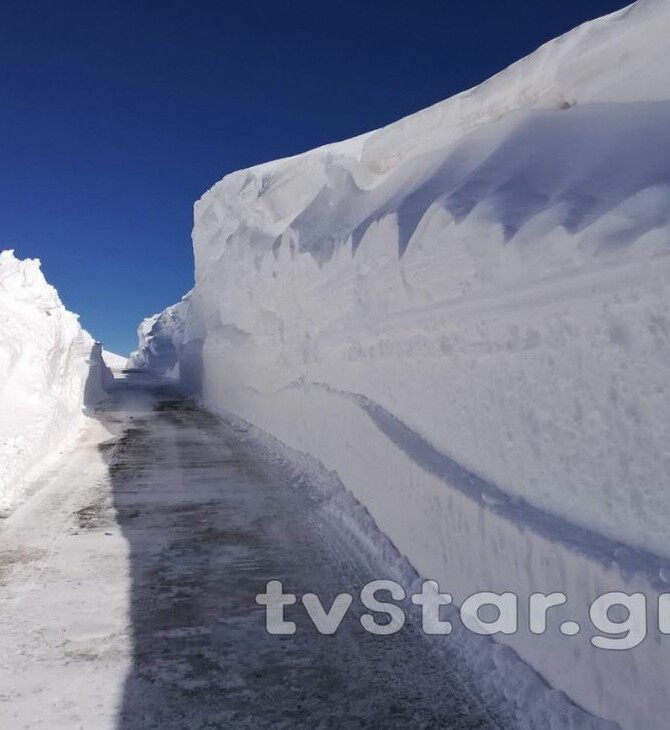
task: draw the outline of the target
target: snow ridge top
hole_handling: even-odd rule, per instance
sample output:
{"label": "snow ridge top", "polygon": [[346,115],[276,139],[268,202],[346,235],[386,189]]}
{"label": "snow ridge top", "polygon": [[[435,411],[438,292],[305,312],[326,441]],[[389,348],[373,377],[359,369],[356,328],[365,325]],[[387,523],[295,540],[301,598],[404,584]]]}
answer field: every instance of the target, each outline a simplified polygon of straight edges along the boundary
{"label": "snow ridge top", "polygon": [[[670,51],[670,3],[665,0],[640,0],[611,14],[585,23],[546,43],[535,51],[479,85],[384,127],[347,140],[326,145],[296,156],[268,162],[249,168],[248,172],[268,173],[278,166],[297,162],[307,155],[354,157],[376,174],[381,174],[404,157],[451,143],[481,125],[519,109],[548,109],[587,103],[666,100],[670,97],[670,76],[666,71],[666,60]],[[217,185],[241,173],[235,172],[223,179]]]}
{"label": "snow ridge top", "polygon": [[44,311],[48,311],[64,307],[55,288],[46,281],[41,269],[41,261],[37,259],[29,259],[21,260],[17,259],[13,250],[5,250],[0,252],[0,296],[4,295],[14,301],[26,302]]}
{"label": "snow ridge top", "polygon": [[[514,116],[535,111],[557,111],[595,104],[624,104],[670,100],[670,75],[666,71],[666,60],[670,55],[670,3],[665,0],[641,0],[625,9],[583,25],[550,42],[482,84],[381,129],[289,158],[267,163],[227,175],[196,203],[194,238],[196,261],[214,260],[228,241],[260,251],[278,246],[279,238],[295,233],[302,251],[305,237],[313,238],[313,221],[305,219],[309,208],[321,215],[342,200],[353,200],[361,193],[375,193],[390,201],[396,188],[410,189],[427,170],[474,133],[483,133],[494,124],[513,125]],[[354,205],[348,215],[350,222],[360,223],[366,215]],[[345,238],[352,229],[328,231],[332,238]],[[207,270],[196,268],[196,278],[209,276]]]}

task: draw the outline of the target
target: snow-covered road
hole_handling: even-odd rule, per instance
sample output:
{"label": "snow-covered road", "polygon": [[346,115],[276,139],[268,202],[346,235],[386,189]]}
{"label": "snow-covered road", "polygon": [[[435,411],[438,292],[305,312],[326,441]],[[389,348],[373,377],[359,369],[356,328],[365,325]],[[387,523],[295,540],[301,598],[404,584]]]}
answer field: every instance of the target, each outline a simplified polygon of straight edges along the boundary
{"label": "snow-covered road", "polygon": [[81,437],[66,466],[46,478],[43,486],[0,527],[0,728],[121,728],[399,727],[484,728],[506,725],[500,714],[495,720],[464,674],[411,625],[390,638],[364,633],[357,618],[364,610],[357,599],[334,637],[318,635],[300,604],[287,609],[287,617],[299,625],[295,636],[271,636],[264,631],[264,609],[254,601],[268,580],[279,579],[292,593],[316,592],[327,607],[336,593],[358,590],[384,569],[327,506],[328,496],[311,485],[243,425],[222,421],[138,377],[117,387],[111,404]]}

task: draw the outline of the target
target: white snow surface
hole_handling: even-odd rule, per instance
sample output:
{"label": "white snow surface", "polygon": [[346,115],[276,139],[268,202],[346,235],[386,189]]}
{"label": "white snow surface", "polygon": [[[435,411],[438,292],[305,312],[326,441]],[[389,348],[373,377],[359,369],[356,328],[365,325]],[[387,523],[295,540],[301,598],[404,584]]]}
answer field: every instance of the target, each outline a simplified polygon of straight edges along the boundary
{"label": "white snow surface", "polygon": [[2,251],[0,255],[0,387],[0,511],[6,513],[22,498],[32,479],[76,437],[85,416],[84,411],[98,403],[105,395],[104,386],[111,374],[103,362],[101,346],[81,327],[76,316],[64,308],[55,289],[46,282],[37,259],[18,260],[12,251]]}
{"label": "white snow surface", "polygon": [[184,390],[191,393],[199,392],[201,385],[201,348],[206,332],[196,303],[197,297],[193,291],[185,295],[180,302],[157,314],[143,320],[138,329],[138,349],[130,355],[128,366],[132,368],[150,370],[166,378],[180,382]]}
{"label": "white snow surface", "polygon": [[107,367],[113,372],[119,373],[124,369],[125,369],[128,363],[128,357],[122,356],[107,350],[103,350],[102,357]]}
{"label": "white snow surface", "polygon": [[[212,409],[235,413],[333,470],[417,570],[463,597],[474,591],[564,591],[571,599],[573,619],[588,623],[588,601],[609,590],[654,592],[670,572],[670,416],[670,316],[667,308],[670,259],[670,4],[666,0],[641,0],[626,9],[572,30],[482,85],[373,133],[226,176],[194,206],[195,289],[183,302],[143,324],[137,363],[178,377],[181,355],[189,355],[189,384]],[[659,636],[651,636],[635,651],[611,652],[593,649],[587,635],[534,637],[523,631],[503,639],[550,682],[588,710],[630,728],[662,728],[670,706],[662,683],[670,662]]]}

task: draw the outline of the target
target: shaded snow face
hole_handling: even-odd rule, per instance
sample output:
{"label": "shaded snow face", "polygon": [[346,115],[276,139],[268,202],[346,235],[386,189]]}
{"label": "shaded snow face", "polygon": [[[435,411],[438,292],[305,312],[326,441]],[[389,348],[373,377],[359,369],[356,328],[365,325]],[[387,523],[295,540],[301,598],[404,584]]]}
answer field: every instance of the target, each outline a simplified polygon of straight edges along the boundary
{"label": "shaded snow face", "polygon": [[[195,231],[198,294],[205,328],[204,367],[216,404],[233,397],[244,405],[243,391],[273,393],[302,379],[368,397],[391,412],[463,465],[538,507],[627,542],[670,555],[665,526],[670,509],[670,465],[663,456],[670,406],[663,387],[670,355],[665,295],[670,235],[670,101],[623,104],[596,104],[560,110],[519,112],[475,132],[444,151],[423,155],[394,169],[376,188],[355,185],[357,161],[324,156],[309,175],[323,174],[316,193],[270,247],[267,229],[245,227],[226,236],[229,209],[235,204],[226,185],[218,186],[200,209]],[[259,208],[277,185],[283,200],[292,181],[281,169],[259,189]],[[301,192],[307,180],[297,176],[296,184]]]}
{"label": "shaded snow face", "polygon": [[[459,223],[471,217],[502,229],[505,244],[519,235],[520,242],[541,247],[541,238],[558,228],[592,246],[591,253],[631,244],[648,232],[667,225],[670,219],[670,102],[649,102],[629,105],[600,104],[554,112],[519,112],[474,134],[442,153],[430,153],[397,168],[380,186],[369,190],[358,188],[346,168],[351,162],[334,160],[323,169],[326,179],[316,196],[288,226],[284,235],[298,242],[299,250],[310,253],[320,265],[331,259],[336,249],[350,240],[354,254],[369,228],[391,214],[396,217],[398,256],[402,256],[429,209],[438,205]],[[251,238],[249,244],[262,249],[262,241]],[[276,253],[283,240],[280,236],[272,249]]]}
{"label": "shaded snow face", "polygon": [[[601,592],[654,592],[662,576],[657,566],[670,556],[667,524],[670,514],[669,412],[670,318],[666,307],[670,282],[670,174],[668,101],[519,112],[470,134],[449,148],[400,164],[376,185],[364,185],[357,160],[324,157],[320,176],[306,178],[288,168],[266,174],[250,222],[231,223],[243,213],[225,181],[199,205],[194,235],[199,296],[206,335],[203,349],[204,399],[208,407],[242,416],[298,451],[312,455],[339,477],[418,571],[465,596],[478,591],[515,592],[523,601],[532,592],[564,591],[572,606],[563,618],[586,624],[585,606]],[[522,632],[502,639],[581,706],[628,727],[655,728],[668,709],[655,669],[666,662],[662,637],[651,637],[637,650],[612,657],[593,648],[586,633],[568,639],[556,633],[542,640]],[[299,200],[310,183],[313,195],[294,218],[270,216],[275,195],[287,200],[294,178]],[[647,562],[634,550],[640,547],[662,557]],[[482,479],[495,489],[481,496],[475,487]],[[404,434],[400,444],[388,430],[389,422]],[[372,416],[387,413],[386,426]]]}
{"label": "shaded snow face", "polygon": [[130,355],[127,365],[132,368],[145,369],[156,375],[178,382],[185,393],[194,394],[200,391],[202,375],[201,351],[204,338],[204,327],[199,312],[197,295],[189,293],[177,304],[160,313],[143,321],[138,330],[138,349]]}

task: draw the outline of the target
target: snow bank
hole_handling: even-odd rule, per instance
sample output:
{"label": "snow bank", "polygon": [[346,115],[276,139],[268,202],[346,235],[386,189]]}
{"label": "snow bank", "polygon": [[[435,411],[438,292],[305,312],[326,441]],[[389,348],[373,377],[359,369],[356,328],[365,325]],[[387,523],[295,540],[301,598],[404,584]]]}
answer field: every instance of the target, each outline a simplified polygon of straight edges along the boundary
{"label": "snow bank", "polygon": [[[477,88],[371,134],[227,176],[196,203],[194,234],[196,284],[190,305],[171,308],[145,326],[140,359],[163,373],[182,351],[202,354],[202,397],[209,407],[234,413],[320,461],[337,474],[421,575],[436,579],[461,600],[474,591],[564,591],[571,599],[567,617],[588,626],[588,602],[607,590],[658,592],[670,572],[670,396],[668,392],[670,333],[667,298],[670,269],[670,78],[664,61],[670,53],[670,2],[642,0],[629,8],[571,31]],[[634,728],[662,727],[670,706],[662,684],[670,659],[658,634],[631,651],[609,652],[593,648],[586,633],[566,638],[555,629],[541,638],[524,631],[503,638],[551,683],[590,711]]]}
{"label": "snow bank", "polygon": [[149,370],[159,376],[179,382],[186,393],[200,393],[202,376],[201,372],[202,364],[201,353],[205,330],[198,306],[199,299],[194,292],[190,292],[178,303],[155,315],[144,320],[138,328],[138,349],[129,356],[128,367]]}
{"label": "snow bank", "polygon": [[55,289],[45,281],[38,260],[17,260],[12,251],[2,251],[0,255],[0,371],[3,377],[0,383],[0,510],[7,512],[20,497],[30,475],[56,453],[75,435],[82,422],[84,409],[94,407],[105,395],[104,387],[112,376],[102,359],[102,349],[79,324],[76,316],[64,309]]}

